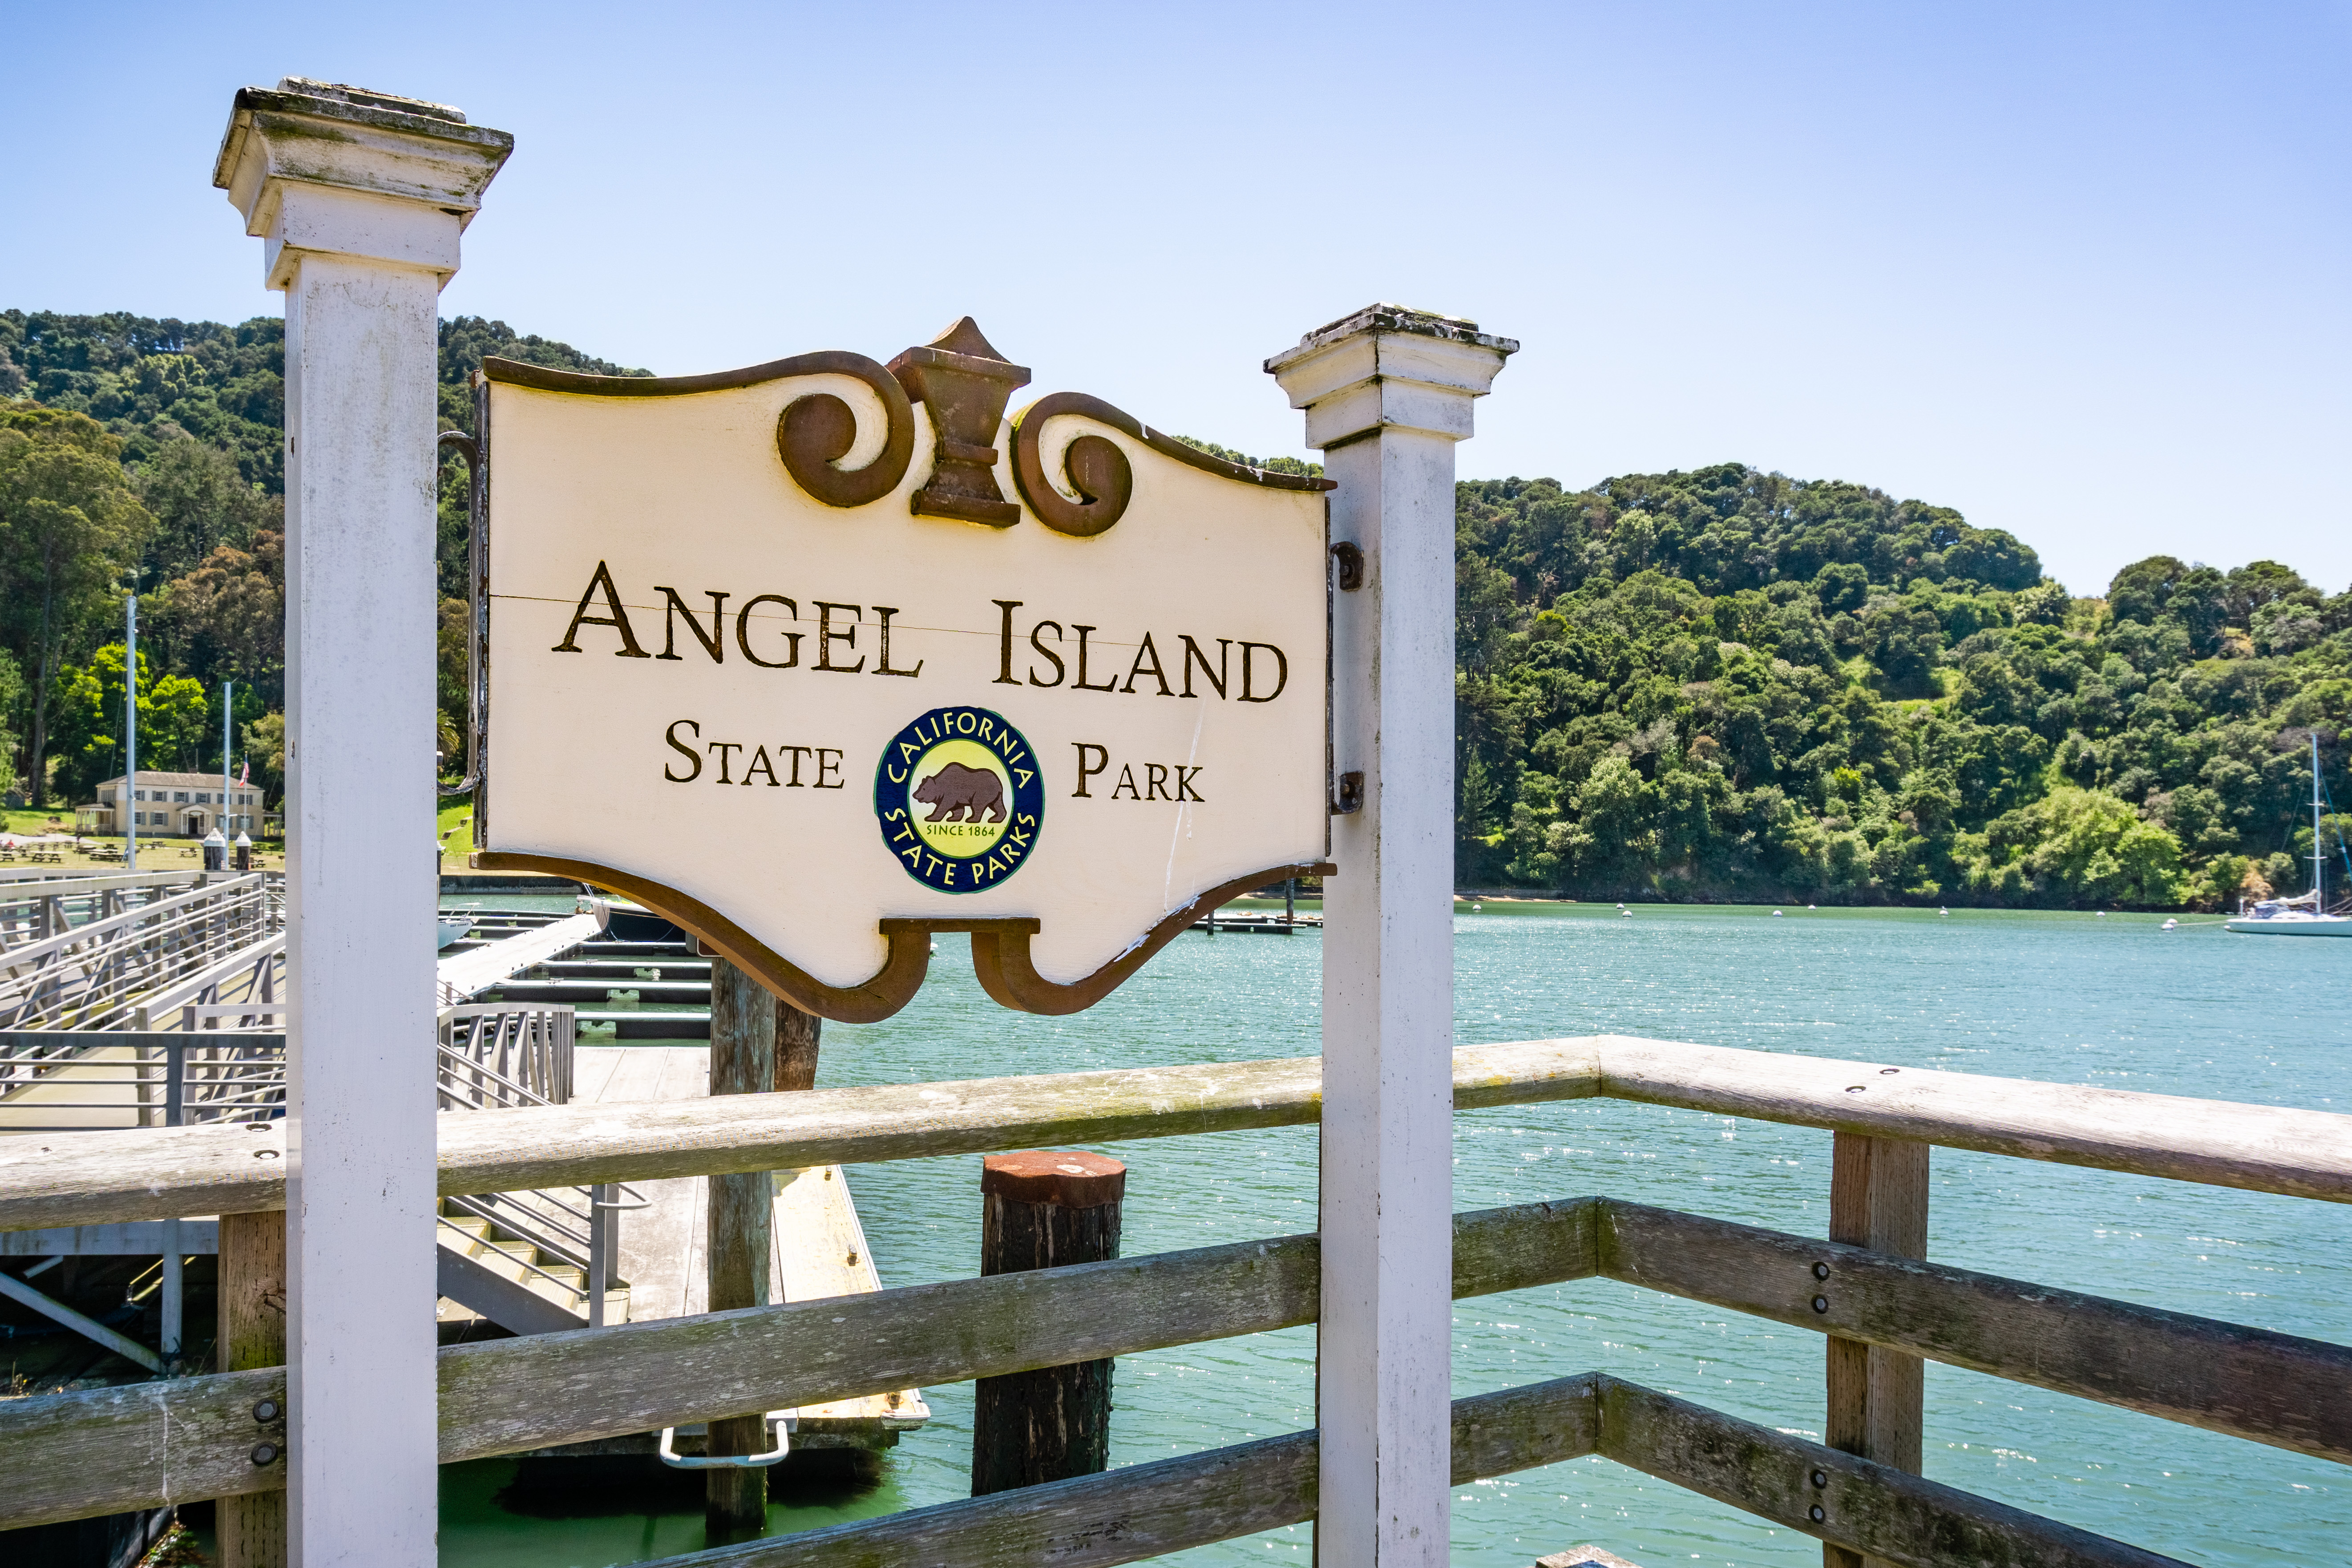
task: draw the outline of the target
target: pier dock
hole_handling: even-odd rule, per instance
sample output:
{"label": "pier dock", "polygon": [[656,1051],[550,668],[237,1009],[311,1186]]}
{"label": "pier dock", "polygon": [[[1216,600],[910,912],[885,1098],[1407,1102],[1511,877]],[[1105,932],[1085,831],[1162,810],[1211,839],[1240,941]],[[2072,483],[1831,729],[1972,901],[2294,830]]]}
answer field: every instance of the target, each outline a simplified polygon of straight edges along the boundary
{"label": "pier dock", "polygon": [[[875,1294],[883,1288],[840,1166],[776,1172],[771,1233],[771,1304]],[[628,1284],[628,1319],[637,1322],[698,1315],[707,1310],[708,1177],[695,1176],[632,1184],[646,1207],[622,1213],[617,1266]],[[605,1105],[702,1100],[708,1093],[709,1051],[698,1046],[584,1047],[575,1056],[572,1104]],[[930,1414],[919,1390],[911,1388],[771,1412],[771,1420],[784,1419],[793,1449],[853,1448],[875,1451],[896,1445],[899,1432],[924,1425]],[[534,1458],[655,1452],[658,1434],[649,1432],[532,1451]],[[699,1427],[679,1427],[678,1451],[693,1451]]]}

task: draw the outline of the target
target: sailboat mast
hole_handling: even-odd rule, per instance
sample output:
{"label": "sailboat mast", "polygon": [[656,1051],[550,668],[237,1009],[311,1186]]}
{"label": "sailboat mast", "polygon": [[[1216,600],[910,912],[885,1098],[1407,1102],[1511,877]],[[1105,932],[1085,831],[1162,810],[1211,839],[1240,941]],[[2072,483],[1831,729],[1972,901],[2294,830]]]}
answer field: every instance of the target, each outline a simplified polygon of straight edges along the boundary
{"label": "sailboat mast", "polygon": [[2326,909],[2323,888],[2324,857],[2321,830],[2321,791],[2320,761],[2315,725],[2310,733],[2313,780],[2314,879],[2314,914],[2326,914]]}

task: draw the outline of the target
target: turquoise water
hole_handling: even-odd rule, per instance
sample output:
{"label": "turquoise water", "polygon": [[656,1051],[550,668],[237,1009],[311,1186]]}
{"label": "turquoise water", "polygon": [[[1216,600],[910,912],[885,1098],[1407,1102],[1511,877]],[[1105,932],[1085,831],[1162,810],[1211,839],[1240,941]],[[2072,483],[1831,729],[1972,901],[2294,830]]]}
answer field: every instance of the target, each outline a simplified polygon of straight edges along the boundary
{"label": "turquoise water", "polygon": [[[1457,918],[1457,1037],[1465,1044],[1606,1032],[2317,1109],[2352,1110],[2352,1035],[2343,1008],[2352,946],[2231,936],[2210,925],[2161,933],[2155,917],[1741,909],[1490,905]],[[2342,1342],[2352,1339],[2352,1215],[2342,1206],[1937,1150],[1930,1255],[1969,1268]],[[1932,1478],[2202,1564],[2314,1565],[2352,1563],[2352,1489],[2337,1466],[1931,1363],[1927,1372],[1927,1471]],[[1004,1013],[979,992],[961,938],[944,936],[925,992],[898,1017],[870,1027],[826,1025],[820,1084],[834,1086],[1310,1054],[1317,1049],[1319,938],[1190,933],[1094,1012],[1058,1021]],[[1829,1133],[1599,1100],[1464,1113],[1456,1119],[1455,1205],[1465,1209],[1597,1192],[1811,1236],[1825,1233]],[[1454,1390],[1461,1395],[1599,1368],[1808,1437],[1820,1435],[1821,1336],[1601,1280],[1458,1302]],[[1639,1563],[1812,1568],[1819,1544],[1601,1459],[1585,1459],[1456,1489],[1453,1561],[1501,1568],[1588,1540]],[[1124,1358],[1117,1372],[1113,1464],[1139,1462],[1311,1425],[1313,1331],[1297,1330]],[[1128,1255],[1313,1228],[1316,1133],[1292,1129],[1106,1146],[1129,1162]],[[700,1546],[699,1509],[549,1521],[509,1514],[492,1500],[511,1467],[488,1460],[445,1470],[443,1563],[593,1568]],[[856,1168],[850,1177],[886,1285],[970,1276],[978,1268],[977,1156]],[[969,1483],[970,1385],[928,1389],[935,1419],[889,1454],[878,1489],[780,1501],[770,1528],[792,1531],[964,1496]],[[1306,1559],[1304,1527],[1185,1553],[1196,1564]]]}

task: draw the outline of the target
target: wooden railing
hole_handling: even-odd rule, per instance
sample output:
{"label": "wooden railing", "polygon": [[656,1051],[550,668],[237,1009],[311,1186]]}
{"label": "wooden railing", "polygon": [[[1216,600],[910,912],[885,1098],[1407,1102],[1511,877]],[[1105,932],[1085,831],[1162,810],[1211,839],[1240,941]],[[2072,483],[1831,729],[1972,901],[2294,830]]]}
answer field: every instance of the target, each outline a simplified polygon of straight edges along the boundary
{"label": "wooden railing", "polygon": [[[1314,1237],[1294,1237],[816,1301],[455,1347],[440,1352],[440,1457],[445,1462],[1260,1331],[1315,1320],[1320,1256]],[[2352,1464],[2352,1351],[2334,1344],[2032,1285],[1898,1256],[1901,1247],[1829,1242],[1593,1196],[1456,1216],[1454,1285],[1458,1297],[1601,1276],[1822,1332],[1831,1348],[1832,1432],[1838,1441],[1839,1346],[1870,1356],[1924,1357],[2307,1454]],[[1854,1159],[1927,1142],[2330,1201],[2352,1201],[2352,1117],[1603,1037],[1466,1049],[1455,1054],[1457,1109],[1601,1095],[1830,1128],[1842,1135],[1832,1223],[1906,1229],[1900,1171],[1902,1158]],[[450,1194],[901,1158],[1311,1122],[1317,1118],[1319,1063],[1313,1059],[443,1117],[440,1187]],[[1864,1396],[1839,1447],[1814,1445],[1595,1373],[1456,1403],[1454,1468],[1462,1480],[1598,1452],[1870,1560],[1923,1565],[1955,1561],[2146,1565],[2171,1560],[1917,1478],[1917,1406]],[[1316,1438],[1309,1433],[700,1554],[697,1563],[1129,1562],[1312,1517]],[[283,1368],[45,1395],[0,1406],[0,1527],[282,1487],[283,1463],[256,1465],[256,1403],[285,1399]],[[269,1128],[196,1128],[0,1145],[0,1230],[283,1206],[282,1148]]]}

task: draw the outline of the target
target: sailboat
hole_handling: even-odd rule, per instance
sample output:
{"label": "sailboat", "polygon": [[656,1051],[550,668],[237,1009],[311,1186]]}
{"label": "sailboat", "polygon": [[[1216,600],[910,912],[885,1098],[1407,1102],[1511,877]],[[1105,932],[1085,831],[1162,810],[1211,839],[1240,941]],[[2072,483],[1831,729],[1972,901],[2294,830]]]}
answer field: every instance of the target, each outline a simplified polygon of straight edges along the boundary
{"label": "sailboat", "polygon": [[2352,916],[2327,912],[2324,896],[2324,853],[2322,826],[2322,782],[2315,729],[2311,735],[2313,785],[2313,863],[2311,889],[2299,897],[2259,900],[2249,910],[2242,899],[2240,915],[2224,922],[2228,931],[2251,934],[2338,937],[2352,937]]}

